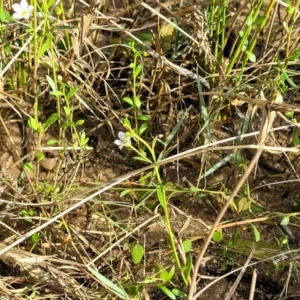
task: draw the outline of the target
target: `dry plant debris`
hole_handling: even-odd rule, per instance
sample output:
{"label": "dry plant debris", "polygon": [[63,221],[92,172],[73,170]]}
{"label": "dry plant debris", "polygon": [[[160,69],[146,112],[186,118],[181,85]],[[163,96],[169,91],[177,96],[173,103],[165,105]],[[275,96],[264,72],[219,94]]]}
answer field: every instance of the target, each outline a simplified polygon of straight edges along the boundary
{"label": "dry plant debris", "polygon": [[4,0],[0,5],[0,194],[0,295],[1,299],[222,299],[292,299],[298,297],[299,235],[299,124],[299,1],[173,1],[70,1],[19,1]]}

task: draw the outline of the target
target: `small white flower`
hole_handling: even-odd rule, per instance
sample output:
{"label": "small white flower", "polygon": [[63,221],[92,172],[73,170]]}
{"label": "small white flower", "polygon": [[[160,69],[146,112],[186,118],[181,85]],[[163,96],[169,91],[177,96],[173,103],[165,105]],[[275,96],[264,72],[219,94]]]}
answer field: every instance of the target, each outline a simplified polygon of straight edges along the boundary
{"label": "small white flower", "polygon": [[124,146],[131,145],[131,141],[129,136],[128,138],[125,133],[121,131],[118,134],[119,139],[114,141],[114,145],[115,143],[121,150]]}
{"label": "small white flower", "polygon": [[29,19],[29,18],[31,15],[32,11],[34,7],[28,4],[27,0],[21,0],[20,4],[17,3],[12,5],[12,7],[15,12],[13,15],[13,18],[16,19]]}

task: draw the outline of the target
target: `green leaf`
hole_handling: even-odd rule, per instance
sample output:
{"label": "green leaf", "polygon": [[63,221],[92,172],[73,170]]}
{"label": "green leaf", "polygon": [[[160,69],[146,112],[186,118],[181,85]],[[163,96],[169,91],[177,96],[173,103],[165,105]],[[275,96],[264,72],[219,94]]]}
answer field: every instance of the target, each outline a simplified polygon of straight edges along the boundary
{"label": "green leaf", "polygon": [[49,48],[51,44],[54,37],[51,33],[48,33],[47,36],[48,36],[45,42],[40,48],[38,52],[38,59],[40,59],[43,55]]}
{"label": "green leaf", "polygon": [[47,4],[48,10],[55,2],[55,0],[48,0]]}
{"label": "green leaf", "polygon": [[39,161],[40,161],[44,159],[45,158],[45,154],[41,152],[37,152],[35,155],[35,156],[38,162]]}
{"label": "green leaf", "polygon": [[284,217],[280,224],[283,225],[288,225],[290,221],[290,217],[289,216],[285,216],[287,217]]}
{"label": "green leaf", "polygon": [[78,88],[76,87],[72,87],[74,88],[71,88],[66,97],[68,99],[70,99],[78,90]]}
{"label": "green leaf", "polygon": [[56,96],[64,96],[64,94],[62,92],[58,91],[54,91],[50,92],[51,95]]}
{"label": "green leaf", "polygon": [[40,237],[40,233],[38,232],[37,232],[33,234],[30,238],[31,245],[34,245],[39,241]]}
{"label": "green leaf", "polygon": [[192,243],[190,239],[187,239],[183,241],[183,247],[185,252],[190,252],[192,247]]}
{"label": "green leaf", "polygon": [[120,194],[120,197],[123,197],[131,192],[131,189],[127,189],[123,190]]}
{"label": "green leaf", "polygon": [[165,186],[162,185],[158,186],[156,190],[157,194],[157,199],[158,197],[159,202],[163,208],[164,210],[166,207],[166,201],[164,193],[164,187]]}
{"label": "green leaf", "polygon": [[239,199],[237,204],[238,212],[240,212],[249,211],[250,203],[249,199],[246,197],[242,197],[244,198]]}
{"label": "green leaf", "polygon": [[300,49],[299,48],[295,49],[295,50],[288,58],[289,61],[292,61],[298,59],[300,56]]}
{"label": "green leaf", "polygon": [[[13,21],[13,19],[7,11],[2,8],[4,7],[0,7],[0,22],[3,23],[9,21]],[[1,23],[2,27],[3,32],[5,29],[3,25]]]}
{"label": "green leaf", "polygon": [[83,120],[78,120],[77,122],[76,120],[75,126],[79,126],[84,124],[86,122]]}
{"label": "green leaf", "polygon": [[150,162],[149,159],[148,159],[145,157],[132,157],[136,160],[141,161],[149,163]]}
{"label": "green leaf", "polygon": [[124,118],[123,120],[123,124],[125,128],[127,128],[131,129],[131,124],[128,118]]}
{"label": "green leaf", "polygon": [[167,270],[163,270],[159,273],[159,277],[164,281],[167,282],[168,280],[168,276],[169,274]]}
{"label": "green leaf", "polygon": [[147,121],[151,120],[151,116],[149,115],[140,115],[142,116],[138,116],[138,120]]}
{"label": "green leaf", "polygon": [[66,116],[67,116],[69,119],[71,115],[72,117],[72,114],[70,110],[67,106],[63,106],[64,111]]}
{"label": "green leaf", "polygon": [[29,117],[28,122],[29,127],[35,131],[38,131],[38,124],[36,120],[34,119],[36,118]]}
{"label": "green leaf", "polygon": [[173,277],[175,273],[175,266],[172,266],[172,267],[168,273],[167,280],[168,281],[170,281]]}
{"label": "green leaf", "polygon": [[193,264],[193,259],[191,254],[190,253],[187,257],[186,262],[186,264],[184,268],[183,273],[185,277],[186,280],[188,280],[190,276]]}
{"label": "green leaf", "polygon": [[143,149],[139,148],[139,153],[140,151],[141,156],[146,158],[147,156],[147,154]]}
{"label": "green leaf", "polygon": [[171,290],[170,290],[166,287],[162,285],[158,285],[159,288],[171,299],[176,300],[176,296],[173,294]]}
{"label": "green leaf", "polygon": [[58,115],[57,113],[53,113],[45,122],[43,125],[43,128],[45,128],[49,126],[55,122],[56,122],[57,118],[58,120]]}
{"label": "green leaf", "polygon": [[251,211],[254,213],[259,213],[264,212],[264,208],[258,205],[257,203],[251,202],[250,205]]}
{"label": "green leaf", "polygon": [[213,235],[212,239],[214,240],[212,241],[219,242],[222,240],[222,231],[220,230],[218,231],[216,231]]}
{"label": "green leaf", "polygon": [[[286,6],[286,10],[287,14],[293,14],[295,10],[296,9],[292,6],[290,4],[287,8]],[[288,1],[287,1],[288,3],[290,2]]]}
{"label": "green leaf", "polygon": [[180,298],[187,299],[187,295],[183,292],[175,288],[173,290],[172,288],[172,293],[176,296]]}
{"label": "green leaf", "polygon": [[34,170],[32,164],[30,162],[26,162],[26,164],[25,162],[23,166],[24,168],[24,169],[28,171],[33,173]]}
{"label": "green leaf", "polygon": [[136,244],[133,248],[131,252],[132,259],[134,263],[135,264],[139,264],[142,259],[144,255],[144,250],[142,246],[140,244]]}
{"label": "green leaf", "polygon": [[90,273],[92,273],[101,283],[103,285],[114,293],[114,294],[122,299],[129,299],[129,298],[125,291],[121,288],[105,277],[97,271],[92,268],[88,266],[87,265],[87,269],[88,269]]}
{"label": "green leaf", "polygon": [[70,121],[61,125],[61,128],[67,128],[72,126],[73,124],[74,126],[74,123]]}
{"label": "green leaf", "polygon": [[59,141],[57,140],[49,140],[47,143],[47,145],[52,145],[59,144]]}
{"label": "green leaf", "polygon": [[127,103],[131,106],[135,105],[134,104],[131,98],[127,97],[125,97],[124,96],[123,101]]}
{"label": "green leaf", "polygon": [[153,40],[153,37],[151,33],[147,32],[145,33],[140,33],[136,34],[136,37],[142,41],[142,42],[147,43],[147,42],[151,44]]}
{"label": "green leaf", "polygon": [[138,64],[134,72],[134,74],[135,78],[138,77],[138,76],[140,73],[143,67],[140,63],[139,66]]}
{"label": "green leaf", "polygon": [[134,103],[137,108],[140,108],[141,106],[141,102],[140,98],[136,96],[135,98],[134,96]]}
{"label": "green leaf", "polygon": [[48,82],[48,83],[50,86],[52,90],[52,91],[56,91],[57,90],[56,87],[55,83],[51,77],[47,75],[46,74],[46,78]]}
{"label": "green leaf", "polygon": [[294,136],[293,137],[293,141],[292,141],[294,146],[296,146],[300,145],[300,141],[299,134],[300,136],[299,132],[295,132]]}
{"label": "green leaf", "polygon": [[255,241],[258,242],[259,242],[261,238],[260,233],[257,228],[256,226],[251,223],[250,223],[253,229],[254,234],[255,238]]}
{"label": "green leaf", "polygon": [[245,50],[245,54],[247,55],[249,61],[253,63],[257,62],[256,61],[256,57],[255,54],[247,50]]}
{"label": "green leaf", "polygon": [[141,136],[145,130],[146,130],[148,126],[147,123],[144,123],[140,126],[139,131],[139,136]]}
{"label": "green leaf", "polygon": [[247,18],[246,22],[247,26],[251,26],[253,23],[253,19],[252,15],[249,15]]}
{"label": "green leaf", "polygon": [[266,17],[267,16],[259,16],[261,17],[257,17],[253,24],[254,25],[259,25],[263,23],[265,21]]}

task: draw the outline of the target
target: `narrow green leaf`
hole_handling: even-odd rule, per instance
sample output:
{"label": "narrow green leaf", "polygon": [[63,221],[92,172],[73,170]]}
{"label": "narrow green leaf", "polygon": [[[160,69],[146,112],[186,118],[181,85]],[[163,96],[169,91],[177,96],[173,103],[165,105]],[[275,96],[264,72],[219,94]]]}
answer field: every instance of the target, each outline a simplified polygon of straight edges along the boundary
{"label": "narrow green leaf", "polygon": [[29,163],[24,163],[23,168],[24,166],[24,169],[30,172],[33,172],[34,170],[32,164],[28,162]]}
{"label": "narrow green leaf", "polygon": [[170,290],[166,287],[162,285],[158,285],[159,288],[171,299],[176,300],[176,296],[173,294],[171,290]]}
{"label": "narrow green leaf", "polygon": [[48,83],[50,86],[52,90],[52,91],[56,91],[56,87],[55,83],[51,77],[47,75],[46,74],[46,78],[48,82]]}
{"label": "narrow green leaf", "polygon": [[43,125],[43,128],[45,128],[49,126],[55,122],[56,122],[57,118],[58,120],[58,115],[57,113],[53,113],[45,122]]}
{"label": "narrow green leaf", "polygon": [[62,92],[58,91],[54,91],[50,92],[51,95],[56,96],[63,96],[64,94]]}
{"label": "narrow green leaf", "polygon": [[173,277],[175,273],[175,266],[172,266],[172,267],[168,273],[167,280],[168,281],[170,281]]}
{"label": "narrow green leaf", "polygon": [[74,126],[74,123],[70,121],[70,122],[65,123],[61,125],[61,128],[67,128],[72,126],[73,124]]}
{"label": "narrow green leaf", "polygon": [[136,160],[141,161],[149,163],[149,159],[142,157],[132,157]]}
{"label": "narrow green leaf", "polygon": [[52,145],[59,144],[59,141],[57,140],[49,140],[47,143],[47,145]]}
{"label": "narrow green leaf", "polygon": [[120,197],[123,197],[131,192],[131,190],[129,189],[125,189],[121,191],[123,192],[120,193]]}
{"label": "narrow green leaf", "polygon": [[250,223],[253,229],[254,234],[255,238],[255,241],[258,242],[259,242],[261,238],[260,233],[257,228],[256,226],[251,223]]}
{"label": "narrow green leaf", "polygon": [[40,59],[43,55],[49,48],[51,44],[54,37],[51,33],[47,34],[48,37],[47,38],[43,45],[41,46],[38,52],[38,59]]}
{"label": "narrow green leaf", "polygon": [[65,114],[68,118],[72,115],[70,110],[67,106],[63,106],[63,107]]}
{"label": "narrow green leaf", "polygon": [[139,136],[141,136],[147,128],[148,127],[147,123],[144,123],[140,126],[139,131]]}
{"label": "narrow green leaf", "polygon": [[133,106],[134,103],[133,103],[132,99],[128,97],[124,97],[123,100],[123,101],[127,103],[131,106]]}
{"label": "narrow green leaf", "polygon": [[140,115],[142,116],[138,116],[138,120],[147,121],[151,120],[151,116],[149,115]]}
{"label": "narrow green leaf", "polygon": [[68,98],[66,99],[70,99],[78,90],[78,88],[76,87],[72,87],[74,88],[71,88],[66,97]]}
{"label": "narrow green leaf", "polygon": [[186,264],[184,268],[183,273],[185,277],[185,278],[187,282],[190,276],[193,264],[193,261],[192,256],[190,253],[187,257],[186,262]]}
{"label": "narrow green leaf", "polygon": [[76,120],[75,126],[79,126],[84,124],[86,122],[83,120],[78,120],[77,122]]}
{"label": "narrow green leaf", "polygon": [[175,288],[173,290],[172,288],[172,293],[176,296],[181,298],[182,299],[187,299],[187,295],[183,292]]}
{"label": "narrow green leaf", "polygon": [[87,268],[89,271],[91,273],[99,280],[101,284],[113,292],[114,294],[122,299],[129,299],[129,298],[125,291],[121,288],[105,277],[97,271],[92,268],[88,266],[87,267]]}

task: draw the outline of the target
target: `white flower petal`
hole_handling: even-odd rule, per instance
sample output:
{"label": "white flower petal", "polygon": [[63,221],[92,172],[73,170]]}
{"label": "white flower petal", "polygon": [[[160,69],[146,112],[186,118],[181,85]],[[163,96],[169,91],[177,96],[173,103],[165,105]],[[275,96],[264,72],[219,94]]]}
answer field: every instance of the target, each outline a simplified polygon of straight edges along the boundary
{"label": "white flower petal", "polygon": [[24,17],[18,13],[15,13],[11,16],[15,19],[21,19]]}
{"label": "white flower petal", "polygon": [[124,144],[119,140],[115,140],[114,143],[115,144],[119,146],[119,145]]}
{"label": "white flower petal", "polygon": [[120,148],[118,149],[122,149],[124,147],[124,143],[123,142],[119,140],[115,140],[114,143],[115,144]]}
{"label": "white flower petal", "polygon": [[21,8],[20,4],[16,3],[12,5],[13,10],[16,12],[20,11],[21,9]]}
{"label": "white flower petal", "polygon": [[28,2],[26,1],[28,0],[21,0],[20,4],[21,8],[27,10],[27,9],[29,6]]}
{"label": "white flower petal", "polygon": [[13,15],[13,18],[18,19],[29,19],[29,18],[31,15],[33,8],[34,7],[28,4],[27,0],[21,0],[20,4],[13,4],[12,7],[15,12]]}
{"label": "white flower petal", "polygon": [[120,131],[118,132],[118,136],[121,141],[125,139],[126,138],[126,134],[124,132]]}

